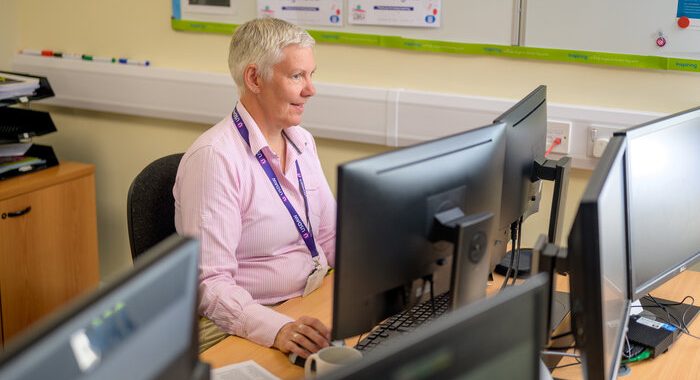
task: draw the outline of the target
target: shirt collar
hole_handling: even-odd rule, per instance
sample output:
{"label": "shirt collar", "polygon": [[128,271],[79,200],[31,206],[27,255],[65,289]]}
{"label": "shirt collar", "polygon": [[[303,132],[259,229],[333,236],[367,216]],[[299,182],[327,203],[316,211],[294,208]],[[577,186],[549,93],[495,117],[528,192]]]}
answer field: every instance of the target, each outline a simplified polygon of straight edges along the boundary
{"label": "shirt collar", "polygon": [[[248,130],[251,150],[254,154],[267,147],[269,151],[269,145],[257,124],[241,102],[239,101],[236,105],[236,109],[238,112]],[[305,149],[307,142],[300,126],[293,126],[282,130],[290,144],[291,148],[295,150],[297,154],[301,154]]]}

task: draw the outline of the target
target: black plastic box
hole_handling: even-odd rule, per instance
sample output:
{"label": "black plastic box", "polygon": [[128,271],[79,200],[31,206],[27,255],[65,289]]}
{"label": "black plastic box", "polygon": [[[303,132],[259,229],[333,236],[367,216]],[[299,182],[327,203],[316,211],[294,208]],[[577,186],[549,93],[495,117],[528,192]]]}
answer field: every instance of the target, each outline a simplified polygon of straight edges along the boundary
{"label": "black plastic box", "polygon": [[[41,111],[30,110],[12,107],[10,106],[21,102],[25,103],[53,96],[54,92],[46,78],[22,73],[0,71],[0,76],[4,73],[39,78],[40,87],[31,95],[0,99],[0,145],[20,142],[30,143],[33,137],[45,135],[56,131],[55,125],[49,113]],[[32,144],[24,155],[44,159],[45,163],[28,165],[12,170],[0,173],[0,180],[58,165],[58,160],[51,146]]]}

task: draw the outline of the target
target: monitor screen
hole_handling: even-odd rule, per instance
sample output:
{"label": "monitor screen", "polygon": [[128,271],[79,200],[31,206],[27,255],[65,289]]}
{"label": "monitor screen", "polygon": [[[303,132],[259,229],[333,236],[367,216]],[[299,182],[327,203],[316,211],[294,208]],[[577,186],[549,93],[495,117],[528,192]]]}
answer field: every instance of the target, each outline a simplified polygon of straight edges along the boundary
{"label": "monitor screen", "polygon": [[[411,306],[413,294],[407,294],[406,288],[415,280],[436,272],[441,263],[452,258],[454,245],[445,243],[436,233],[438,214],[462,215],[465,220],[472,216],[488,214],[498,215],[500,204],[504,149],[503,124],[494,124],[443,138],[344,164],[338,168],[338,213],[332,339],[340,339],[367,332],[382,320]],[[469,256],[460,267],[460,283],[470,283],[474,286],[463,285],[462,296],[484,294],[489,271],[489,243],[484,243],[479,257]],[[493,218],[471,219],[484,231],[481,237],[492,236],[497,223],[490,223]],[[464,240],[469,246],[472,236],[465,236]],[[468,228],[462,231],[473,232],[480,228]]]}
{"label": "monitor screen", "polygon": [[0,378],[5,380],[20,379],[190,379],[198,363],[198,340],[196,311],[199,244],[195,241],[174,236],[154,247],[129,271],[96,292],[72,304],[8,346],[0,358]]}
{"label": "monitor screen", "polygon": [[700,177],[698,173],[700,166],[700,108],[695,108],[630,129],[625,132],[628,142],[628,167],[630,252],[632,271],[631,287],[633,300],[640,298],[700,259]]}
{"label": "monitor screen", "polygon": [[572,324],[577,346],[581,352],[586,379],[616,379],[627,324],[630,300],[628,290],[628,246],[627,242],[625,140],[623,136],[615,136],[611,140],[592,175],[582,197],[569,238],[568,251]]}
{"label": "monitor screen", "polygon": [[534,380],[540,378],[540,352],[543,348],[545,332],[546,294],[549,283],[545,274],[538,274],[519,286],[507,288],[491,297],[461,308],[409,335],[399,337],[388,345],[380,347],[358,362],[330,373],[326,379],[400,379],[413,380],[436,379],[526,379]]}
{"label": "monitor screen", "polygon": [[499,227],[503,229],[507,228],[527,212],[529,205],[529,196],[533,178],[534,161],[544,157],[546,140],[547,125],[546,87],[541,85],[497,118],[494,122],[506,122],[506,154],[503,178],[502,200]]}

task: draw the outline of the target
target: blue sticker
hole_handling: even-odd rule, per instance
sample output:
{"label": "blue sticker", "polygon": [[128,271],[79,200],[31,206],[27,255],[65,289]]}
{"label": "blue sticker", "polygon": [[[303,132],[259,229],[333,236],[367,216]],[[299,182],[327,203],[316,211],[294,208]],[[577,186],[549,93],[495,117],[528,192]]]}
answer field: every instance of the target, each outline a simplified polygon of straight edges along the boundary
{"label": "blue sticker", "polygon": [[678,0],[677,17],[685,16],[692,19],[700,19],[700,0]]}
{"label": "blue sticker", "polygon": [[339,17],[336,15],[332,15],[330,18],[330,22],[333,23],[338,23],[339,21]]}
{"label": "blue sticker", "polygon": [[676,330],[676,327],[672,325],[665,323],[661,323],[661,326],[668,331],[673,332]]}
{"label": "blue sticker", "polygon": [[431,23],[435,23],[436,19],[437,18],[433,15],[427,15],[425,18],[426,23],[433,24]]}

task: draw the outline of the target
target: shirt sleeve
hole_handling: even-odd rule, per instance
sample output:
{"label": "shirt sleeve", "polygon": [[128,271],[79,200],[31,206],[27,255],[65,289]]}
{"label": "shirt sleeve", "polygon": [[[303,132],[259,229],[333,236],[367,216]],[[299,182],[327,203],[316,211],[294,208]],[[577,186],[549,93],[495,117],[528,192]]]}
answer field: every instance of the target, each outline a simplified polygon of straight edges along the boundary
{"label": "shirt sleeve", "polygon": [[178,224],[178,233],[200,239],[201,245],[199,280],[199,292],[200,296],[199,313],[208,318],[229,334],[240,336],[265,346],[273,346],[275,338],[281,327],[293,319],[256,302],[247,290],[237,285],[236,278],[238,267],[236,252],[241,236],[242,227],[239,197],[240,193],[240,178],[233,162],[227,160],[225,155],[209,146],[194,151],[184,159],[178,176],[176,189],[179,195],[180,219]]}
{"label": "shirt sleeve", "polygon": [[319,178],[319,198],[321,206],[320,220],[320,224],[317,235],[317,242],[321,247],[325,254],[330,267],[335,267],[335,261],[336,216],[337,208],[336,201],[330,188],[327,180],[324,174],[317,152],[315,142],[312,136],[309,133],[308,135],[312,142],[311,144],[314,154],[315,164]]}

